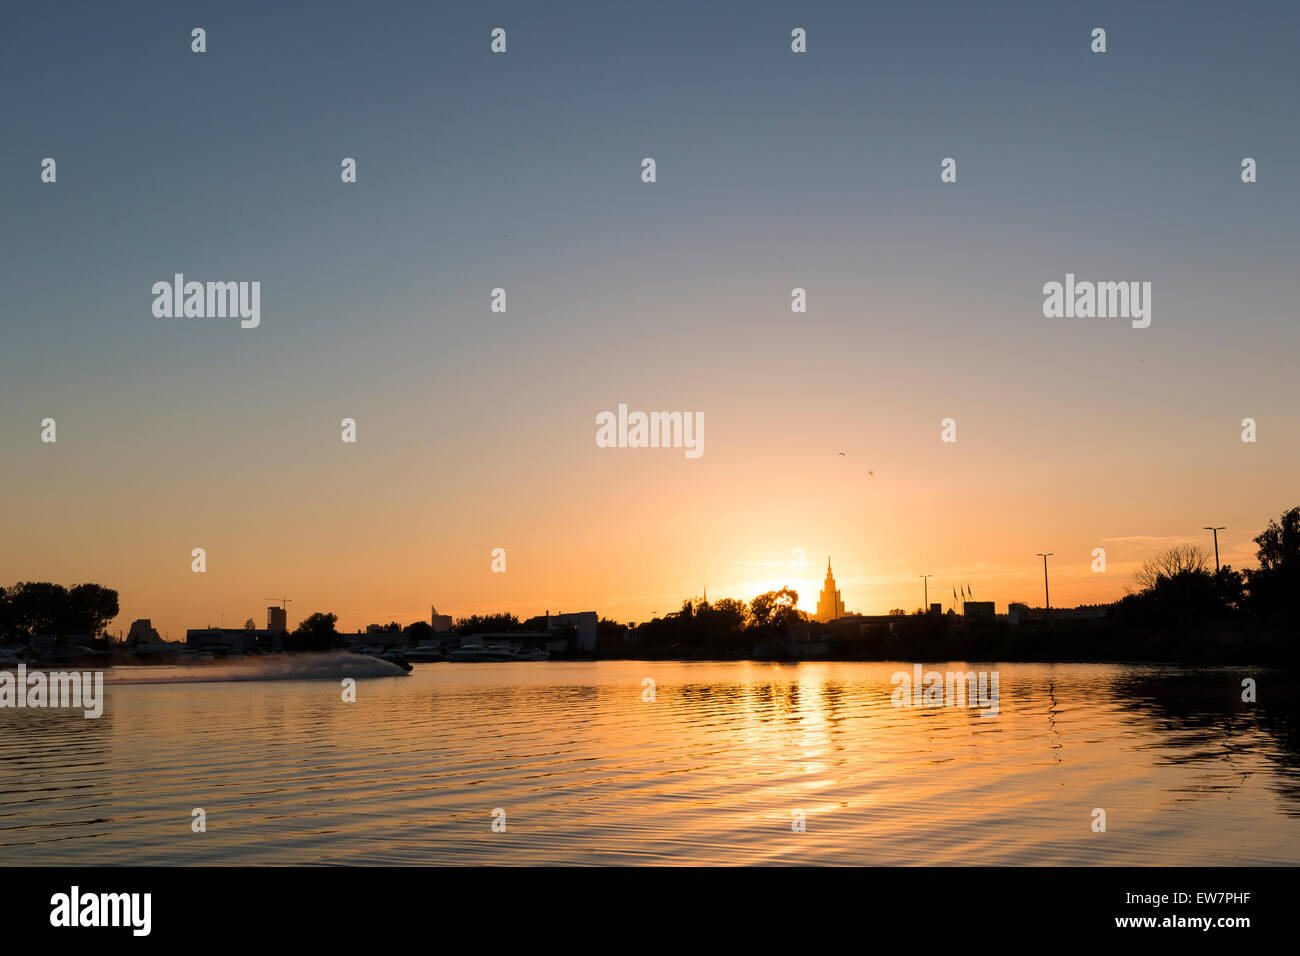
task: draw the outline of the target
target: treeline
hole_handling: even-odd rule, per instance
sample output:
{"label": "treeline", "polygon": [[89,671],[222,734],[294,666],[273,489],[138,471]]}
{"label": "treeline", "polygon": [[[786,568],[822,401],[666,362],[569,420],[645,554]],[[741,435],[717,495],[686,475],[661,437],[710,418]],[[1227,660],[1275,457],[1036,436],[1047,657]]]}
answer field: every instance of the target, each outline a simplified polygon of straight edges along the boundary
{"label": "treeline", "polygon": [[[285,636],[285,648],[289,650],[326,650],[343,646],[343,638],[337,631],[337,615],[329,612],[317,612],[310,615]],[[516,615],[504,612],[482,615],[472,615],[454,620],[451,631],[460,638],[478,634],[524,632],[529,628]],[[378,633],[401,633],[412,646],[426,640],[437,640],[448,635],[434,632],[429,622],[421,620],[404,626],[395,621],[377,628]],[[623,625],[601,618],[598,624],[598,635],[622,634],[627,630]]]}
{"label": "treeline", "polygon": [[[295,628],[285,635],[284,644],[286,650],[327,650],[343,646],[344,640],[337,630],[337,615],[331,612],[317,612],[308,616]],[[507,613],[485,614],[455,619],[451,630],[459,636],[486,633],[523,631],[524,626],[515,615]],[[419,620],[404,626],[395,621],[377,628],[379,633],[400,633],[405,636],[407,644],[414,645],[422,641],[439,638],[429,621]],[[612,623],[601,621],[602,625]]]}
{"label": "treeline", "polygon": [[[307,617],[292,630],[284,634],[283,645],[286,651],[320,651],[341,648],[344,644],[344,640],[337,630],[338,615],[331,612],[315,612]],[[378,633],[402,633],[408,644],[416,644],[433,636],[432,626],[429,622],[420,620],[402,627],[397,621],[378,628]]]}
{"label": "treeline", "polygon": [[[810,622],[797,608],[798,594],[789,588],[760,595],[748,604],[727,598],[710,604],[700,599],[684,601],[681,609],[641,625],[627,650],[639,656],[760,657],[784,658],[796,656],[795,631],[806,641],[826,646],[823,656],[834,659],[976,659],[1043,660],[1294,661],[1300,658],[1300,607],[1300,507],[1288,510],[1256,536],[1258,567],[1239,571],[1227,565],[1215,570],[1212,556],[1198,546],[1178,545],[1147,560],[1135,578],[1136,589],[1117,602],[1105,618],[1076,620],[1057,614],[1011,626],[1005,618],[968,620],[956,615],[935,615],[919,611],[894,625]],[[620,653],[610,643],[607,652]]]}
{"label": "treeline", "polygon": [[1184,545],[1172,547],[1144,563],[1137,575],[1138,590],[1123,597],[1115,606],[1114,621],[1121,628],[1187,632],[1200,629],[1241,627],[1259,631],[1295,633],[1300,627],[1300,611],[1295,603],[1300,594],[1300,506],[1286,511],[1253,539],[1257,547],[1258,568],[1237,571],[1227,564],[1215,571],[1211,556],[1201,548]]}
{"label": "treeline", "polygon": [[104,639],[108,624],[119,614],[118,591],[90,583],[76,585],[70,588],[49,582],[20,582],[11,587],[0,589],[0,641],[22,644],[40,635],[63,636],[88,635],[95,639]]}
{"label": "treeline", "polygon": [[496,613],[487,615],[473,615],[455,620],[452,629],[458,635],[463,636],[486,633],[519,631],[524,629],[524,625],[520,622],[516,615],[508,613]]}
{"label": "treeline", "polygon": [[[1295,638],[1300,632],[1300,507],[1289,509],[1256,536],[1258,567],[1239,571],[1227,566],[1214,570],[1209,555],[1199,547],[1179,545],[1148,559],[1136,576],[1137,589],[1118,601],[1106,619],[1075,624],[1054,617],[1012,628],[1003,620],[969,620],[918,612],[892,630],[881,624],[865,629],[813,622],[797,607],[798,593],[788,587],[758,595],[752,601],[687,599],[678,610],[639,625],[633,634],[623,625],[601,618],[597,632],[603,655],[666,654],[706,657],[742,657],[764,648],[779,658],[797,631],[807,640],[827,642],[834,657],[873,659],[884,657],[971,657],[1017,659],[1091,659],[1212,660],[1262,651],[1268,656],[1293,659],[1300,650]],[[93,583],[68,587],[47,582],[23,582],[0,590],[0,640],[18,644],[40,635],[106,637],[107,626],[119,613],[117,591]],[[317,611],[284,636],[285,650],[325,650],[343,646],[336,614]],[[526,629],[514,614],[500,613],[456,618],[452,628],[458,636]],[[427,620],[402,626],[393,621],[380,630],[405,634],[407,644],[438,637]],[[1044,640],[1043,629],[1052,629],[1053,638]]]}
{"label": "treeline", "polygon": [[729,653],[748,651],[756,643],[784,640],[792,626],[808,621],[808,615],[797,608],[799,597],[795,590],[785,587],[758,595],[748,604],[736,599],[724,598],[711,603],[702,599],[684,601],[679,610],[640,625],[636,632],[636,642],[645,647],[709,648]]}

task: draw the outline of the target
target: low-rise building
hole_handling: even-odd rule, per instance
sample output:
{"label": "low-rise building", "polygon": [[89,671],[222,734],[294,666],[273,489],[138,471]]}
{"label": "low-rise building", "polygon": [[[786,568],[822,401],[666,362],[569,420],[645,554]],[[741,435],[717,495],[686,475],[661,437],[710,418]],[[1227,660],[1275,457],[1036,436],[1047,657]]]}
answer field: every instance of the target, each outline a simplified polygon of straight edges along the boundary
{"label": "low-rise building", "polygon": [[1071,608],[1055,608],[1047,609],[1029,606],[1019,602],[1013,602],[1008,607],[1007,622],[1013,626],[1046,620],[1074,622],[1098,621],[1106,619],[1115,605],[1112,604],[1083,605]]}
{"label": "low-rise building", "polygon": [[409,636],[404,632],[386,630],[377,625],[369,625],[366,631],[343,633],[339,635],[346,648],[353,650],[360,648],[379,648],[385,650],[400,647],[406,647],[409,643]]}
{"label": "low-rise building", "polygon": [[133,622],[123,642],[129,646],[167,644],[151,624],[151,619],[138,619]]}
{"label": "low-rise building", "polygon": [[532,618],[523,623],[526,629],[544,632],[547,636],[546,647],[553,652],[573,651],[583,653],[595,652],[597,645],[597,635],[598,615],[595,611],[552,614],[548,610],[545,615]]}
{"label": "low-rise building", "polygon": [[283,630],[211,627],[187,630],[186,644],[190,649],[206,651],[217,655],[277,652],[283,650]]}
{"label": "low-rise building", "polygon": [[173,642],[165,640],[151,624],[151,619],[137,619],[132,623],[123,643],[125,647],[131,654],[141,657],[152,657],[159,658],[180,653],[187,646],[182,642]]}
{"label": "low-rise building", "polygon": [[894,632],[896,625],[909,619],[909,615],[903,614],[874,615],[854,614],[846,615],[836,620],[834,624],[839,627],[849,626],[856,627],[859,633],[866,633],[871,629],[883,625],[887,626],[890,633]]}

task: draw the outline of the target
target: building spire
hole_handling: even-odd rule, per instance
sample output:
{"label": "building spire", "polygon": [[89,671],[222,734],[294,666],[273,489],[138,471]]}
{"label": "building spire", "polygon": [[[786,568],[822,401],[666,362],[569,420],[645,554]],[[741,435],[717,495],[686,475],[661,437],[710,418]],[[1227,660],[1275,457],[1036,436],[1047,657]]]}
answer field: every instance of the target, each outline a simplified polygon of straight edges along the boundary
{"label": "building spire", "polygon": [[832,621],[844,616],[844,605],[840,591],[836,588],[829,555],[828,557],[827,573],[823,589],[819,596],[815,620],[826,622]]}

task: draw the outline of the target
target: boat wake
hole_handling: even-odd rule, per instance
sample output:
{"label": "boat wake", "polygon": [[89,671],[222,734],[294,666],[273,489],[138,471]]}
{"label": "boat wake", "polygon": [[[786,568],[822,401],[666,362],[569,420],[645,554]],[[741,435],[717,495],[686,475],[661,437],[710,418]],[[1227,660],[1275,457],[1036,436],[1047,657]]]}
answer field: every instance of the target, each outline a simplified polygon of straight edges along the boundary
{"label": "boat wake", "polygon": [[393,663],[369,656],[342,651],[317,653],[276,655],[233,662],[216,661],[206,664],[139,666],[105,670],[105,683],[118,685],[291,680],[340,680],[344,678],[366,678],[406,676],[407,671]]}

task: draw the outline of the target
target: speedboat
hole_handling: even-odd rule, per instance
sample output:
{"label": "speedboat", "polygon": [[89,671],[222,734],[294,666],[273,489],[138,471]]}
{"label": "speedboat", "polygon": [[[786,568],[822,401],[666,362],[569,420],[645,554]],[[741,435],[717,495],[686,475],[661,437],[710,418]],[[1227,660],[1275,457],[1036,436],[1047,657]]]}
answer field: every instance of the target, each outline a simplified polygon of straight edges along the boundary
{"label": "speedboat", "polygon": [[405,653],[399,649],[393,649],[377,654],[378,658],[401,668],[405,671],[409,672],[413,669],[412,665],[408,662]]}

